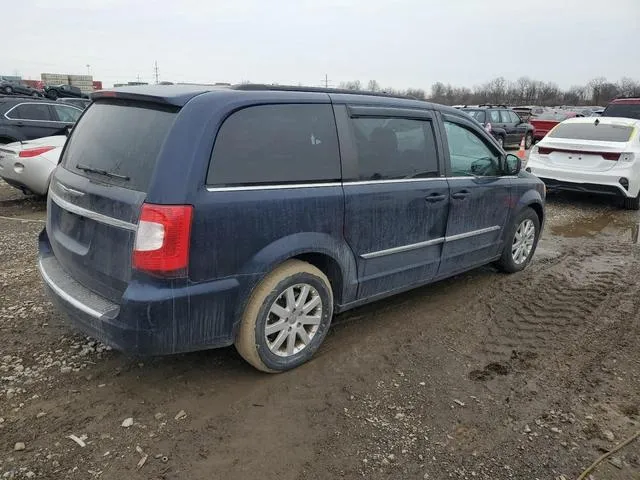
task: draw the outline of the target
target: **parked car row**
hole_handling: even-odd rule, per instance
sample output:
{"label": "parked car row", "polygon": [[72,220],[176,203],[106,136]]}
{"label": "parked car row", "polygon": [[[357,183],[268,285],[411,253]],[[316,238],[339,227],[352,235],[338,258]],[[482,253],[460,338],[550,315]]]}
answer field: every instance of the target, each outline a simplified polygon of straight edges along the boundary
{"label": "parked car row", "polygon": [[504,106],[482,105],[477,107],[463,107],[460,109],[468,114],[482,125],[486,131],[490,133],[502,147],[506,148],[519,146],[523,138],[525,142],[525,148],[529,149],[533,143],[535,129],[531,124],[524,121],[515,111]]}
{"label": "parked car row", "polygon": [[4,80],[0,80],[0,94],[9,95],[24,95],[36,97],[45,97],[56,101],[59,98],[71,98],[84,99],[88,100],[88,95],[84,94],[78,87],[66,84],[58,85],[46,85],[42,91],[25,84],[19,82]]}

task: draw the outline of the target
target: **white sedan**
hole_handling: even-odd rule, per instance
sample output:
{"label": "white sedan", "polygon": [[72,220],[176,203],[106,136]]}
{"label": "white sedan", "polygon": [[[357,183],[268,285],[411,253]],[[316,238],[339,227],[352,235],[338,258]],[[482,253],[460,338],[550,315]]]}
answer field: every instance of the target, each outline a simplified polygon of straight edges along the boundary
{"label": "white sedan", "polygon": [[68,137],[64,135],[45,137],[33,140],[0,145],[0,177],[10,185],[21,190],[26,194],[33,193],[39,195],[47,195],[51,173],[56,168],[63,147]]}
{"label": "white sedan", "polygon": [[549,189],[578,191],[613,196],[621,199],[625,208],[633,210],[640,210],[640,120],[612,117],[570,118],[557,125],[531,150],[526,169],[543,180]]}

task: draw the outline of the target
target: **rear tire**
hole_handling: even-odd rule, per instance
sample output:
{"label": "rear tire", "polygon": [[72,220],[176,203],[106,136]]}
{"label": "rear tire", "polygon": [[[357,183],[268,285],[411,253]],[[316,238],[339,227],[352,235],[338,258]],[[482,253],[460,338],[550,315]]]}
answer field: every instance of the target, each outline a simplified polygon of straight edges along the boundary
{"label": "rear tire", "polygon": [[536,212],[528,206],[517,215],[509,228],[506,236],[502,254],[496,265],[501,271],[508,273],[513,273],[521,271],[529,264],[535,252],[540,234],[540,221]]}
{"label": "rear tire", "polygon": [[275,269],[264,278],[254,290],[244,311],[235,344],[236,349],[245,360],[259,370],[270,373],[282,372],[299,366],[308,361],[315,353],[324,339],[330,326],[333,313],[333,295],[329,280],[320,270],[308,263],[297,260],[289,260]]}
{"label": "rear tire", "polygon": [[4,89],[5,94],[10,95],[13,93],[13,89],[9,86],[6,86]]}
{"label": "rear tire", "polygon": [[640,194],[639,192],[638,196],[630,198],[625,197],[623,200],[623,208],[627,209],[628,210],[640,210]]}
{"label": "rear tire", "polygon": [[497,141],[500,147],[504,149],[505,148],[505,144],[504,137],[499,135],[496,138]]}

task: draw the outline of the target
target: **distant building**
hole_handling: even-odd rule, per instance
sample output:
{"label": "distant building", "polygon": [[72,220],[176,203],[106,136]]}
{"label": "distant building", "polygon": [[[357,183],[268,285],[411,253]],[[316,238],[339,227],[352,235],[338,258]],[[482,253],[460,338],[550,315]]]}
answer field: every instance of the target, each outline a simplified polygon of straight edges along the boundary
{"label": "distant building", "polygon": [[148,83],[147,82],[131,81],[133,82],[122,83],[118,83],[114,84],[114,87],[136,86],[144,85],[148,85]]}
{"label": "distant building", "polygon": [[83,93],[90,93],[94,91],[93,78],[91,75],[78,75],[68,74],[46,73],[41,73],[41,79],[44,86],[51,85],[58,85],[65,84],[78,87]]}

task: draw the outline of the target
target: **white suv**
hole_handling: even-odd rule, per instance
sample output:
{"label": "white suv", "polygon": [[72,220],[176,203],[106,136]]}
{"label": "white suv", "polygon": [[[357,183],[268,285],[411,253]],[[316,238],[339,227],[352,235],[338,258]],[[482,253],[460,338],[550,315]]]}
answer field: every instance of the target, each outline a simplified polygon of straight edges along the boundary
{"label": "white suv", "polygon": [[609,195],[622,199],[625,209],[640,210],[640,120],[612,117],[569,118],[555,127],[531,150],[526,170],[538,176],[549,188]]}

